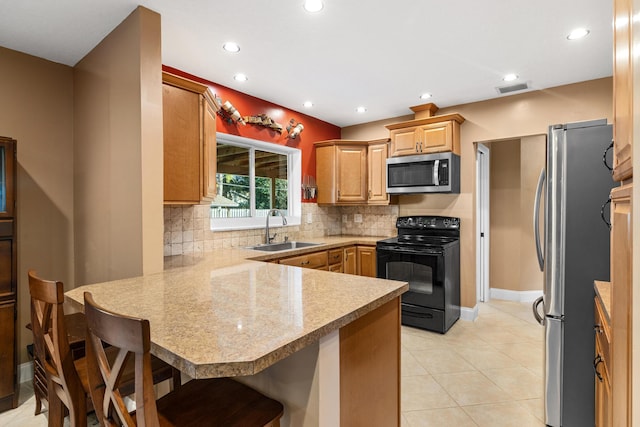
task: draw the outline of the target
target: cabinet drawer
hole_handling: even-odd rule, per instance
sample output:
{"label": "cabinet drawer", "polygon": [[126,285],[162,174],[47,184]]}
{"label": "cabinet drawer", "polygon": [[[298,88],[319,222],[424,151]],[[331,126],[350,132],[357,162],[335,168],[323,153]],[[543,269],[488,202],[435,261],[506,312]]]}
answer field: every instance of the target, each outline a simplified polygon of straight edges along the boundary
{"label": "cabinet drawer", "polygon": [[328,267],[328,271],[334,272],[343,273],[343,267],[342,263],[338,264],[331,265]]}
{"label": "cabinet drawer", "polygon": [[323,252],[318,252],[289,258],[280,260],[280,264],[316,269],[320,269],[328,265],[327,261],[328,261],[327,251],[321,251]]}
{"label": "cabinet drawer", "polygon": [[335,249],[333,250],[329,250],[328,253],[328,263],[329,265],[340,264],[342,263],[343,251],[342,249]]}
{"label": "cabinet drawer", "polygon": [[595,323],[594,327],[596,338],[596,344],[599,349],[599,353],[603,360],[605,365],[609,365],[611,362],[610,352],[611,342],[611,334],[609,322],[608,322],[600,299],[596,296],[595,300],[594,317]]}

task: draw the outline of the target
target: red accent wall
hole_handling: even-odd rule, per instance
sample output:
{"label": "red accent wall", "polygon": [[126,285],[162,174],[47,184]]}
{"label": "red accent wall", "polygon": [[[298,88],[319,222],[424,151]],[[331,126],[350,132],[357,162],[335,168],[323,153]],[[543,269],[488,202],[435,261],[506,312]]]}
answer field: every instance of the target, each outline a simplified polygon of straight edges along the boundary
{"label": "red accent wall", "polygon": [[[243,93],[190,74],[169,66],[163,65],[162,69],[167,72],[196,81],[211,87],[212,91],[220,97],[222,102],[229,101],[239,112],[243,117],[261,114],[265,114],[284,127],[282,135],[266,127],[248,124],[244,126],[236,123],[230,124],[219,115],[217,117],[217,132],[236,135],[258,140],[297,148],[302,151],[302,176],[309,175],[315,177],[315,157],[314,142],[332,139],[339,139],[342,131],[339,127],[318,119],[261,99]],[[304,131],[294,140],[287,138],[286,126],[292,118],[304,125]]]}

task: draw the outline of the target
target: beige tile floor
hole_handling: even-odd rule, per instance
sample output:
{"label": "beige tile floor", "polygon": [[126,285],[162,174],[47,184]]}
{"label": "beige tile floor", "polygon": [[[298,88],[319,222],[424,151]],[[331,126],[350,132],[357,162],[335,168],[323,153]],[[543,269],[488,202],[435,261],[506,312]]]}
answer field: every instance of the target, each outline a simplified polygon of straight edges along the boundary
{"label": "beige tile floor", "polygon": [[479,305],[479,316],[475,322],[459,321],[444,335],[402,326],[402,427],[456,426],[461,427],[544,426],[543,403],[543,328],[536,323],[531,313],[530,304],[494,300]]}
{"label": "beige tile floor", "polygon": [[[536,324],[532,317],[529,304],[495,300],[479,306],[479,318],[474,322],[459,321],[444,335],[402,326],[402,427],[454,426],[459,427],[544,426],[543,419],[542,351],[543,328]],[[22,383],[20,393],[20,404],[17,409],[0,414],[0,427],[43,427],[47,425],[46,412],[34,417],[35,402],[31,383]],[[96,425],[94,419],[89,425]]]}

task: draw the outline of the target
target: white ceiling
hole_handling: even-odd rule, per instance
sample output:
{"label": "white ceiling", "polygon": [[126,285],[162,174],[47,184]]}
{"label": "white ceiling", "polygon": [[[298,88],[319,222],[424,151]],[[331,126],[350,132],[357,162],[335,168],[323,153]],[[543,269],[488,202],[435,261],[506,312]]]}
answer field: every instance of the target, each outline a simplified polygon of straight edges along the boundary
{"label": "white ceiling", "polygon": [[[324,0],[324,11],[310,15],[302,7],[302,0],[54,0],[0,0],[0,45],[70,66],[75,65],[139,4],[160,13],[162,17],[162,63],[209,80],[318,118],[342,127],[412,113],[407,107],[431,101],[441,107],[498,97],[497,86],[504,86],[502,75],[514,72],[534,90],[612,75],[612,0]],[[565,37],[575,27],[586,27],[592,32],[584,40],[570,41]],[[230,39],[241,45],[240,53],[232,54],[222,51],[222,44]],[[232,76],[239,72],[247,74],[249,81],[238,83]],[[418,99],[424,91],[434,95],[429,101]],[[301,105],[306,99],[314,102],[314,108],[306,109]],[[367,106],[364,114],[354,112],[358,105]]]}

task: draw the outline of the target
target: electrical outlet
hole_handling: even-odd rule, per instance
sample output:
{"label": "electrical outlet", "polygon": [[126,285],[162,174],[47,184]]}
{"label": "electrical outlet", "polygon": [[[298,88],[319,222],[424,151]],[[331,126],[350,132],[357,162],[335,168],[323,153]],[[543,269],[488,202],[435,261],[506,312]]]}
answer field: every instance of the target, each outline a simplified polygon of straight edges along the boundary
{"label": "electrical outlet", "polygon": [[354,214],[354,222],[357,223],[362,223],[363,221],[362,214]]}
{"label": "electrical outlet", "polygon": [[345,214],[343,214],[342,217],[342,222],[345,223],[348,221],[348,216]]}
{"label": "electrical outlet", "polygon": [[312,223],[312,213],[310,212],[308,212],[306,217],[306,221],[308,224]]}

